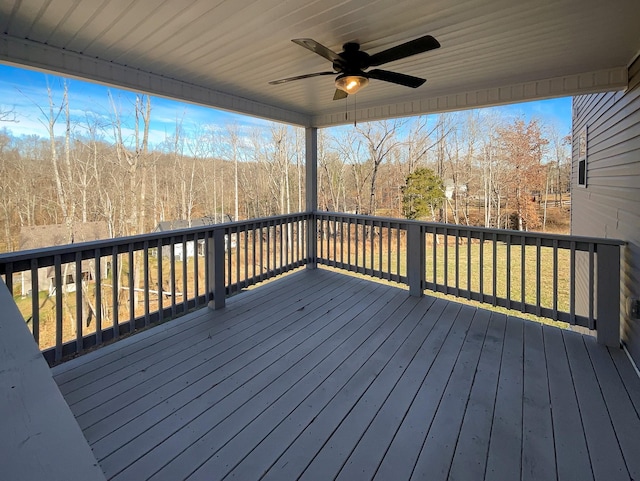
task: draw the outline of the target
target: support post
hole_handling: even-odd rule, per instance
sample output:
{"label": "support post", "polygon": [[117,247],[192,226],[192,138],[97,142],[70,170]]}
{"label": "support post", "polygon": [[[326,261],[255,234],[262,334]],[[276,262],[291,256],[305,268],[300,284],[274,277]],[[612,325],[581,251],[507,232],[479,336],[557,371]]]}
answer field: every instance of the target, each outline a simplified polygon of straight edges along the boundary
{"label": "support post", "polygon": [[597,248],[597,269],[596,326],[598,343],[611,347],[620,347],[620,249],[620,245],[605,245],[599,244]]}
{"label": "support post", "polygon": [[225,232],[224,228],[218,228],[213,230],[213,236],[206,240],[209,244],[207,261],[206,265],[207,269],[208,283],[213,294],[213,300],[209,302],[208,307],[216,310],[225,307],[226,296],[225,275]]}
{"label": "support post", "polygon": [[306,211],[310,216],[307,221],[307,256],[308,262],[305,268],[314,269],[317,267],[317,229],[316,219],[314,214],[317,209],[317,157],[318,153],[317,146],[317,128],[313,127],[307,127],[305,131],[305,160],[306,176],[305,180],[306,196]]}
{"label": "support post", "polygon": [[423,295],[423,284],[425,273],[425,238],[421,231],[420,224],[409,223],[407,227],[407,273],[410,295],[420,297]]}

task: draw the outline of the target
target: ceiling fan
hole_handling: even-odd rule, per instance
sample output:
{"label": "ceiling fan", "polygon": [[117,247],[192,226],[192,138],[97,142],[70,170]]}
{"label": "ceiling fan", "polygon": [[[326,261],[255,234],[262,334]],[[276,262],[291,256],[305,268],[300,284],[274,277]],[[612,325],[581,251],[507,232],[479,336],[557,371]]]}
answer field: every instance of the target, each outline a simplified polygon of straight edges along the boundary
{"label": "ceiling fan", "polygon": [[380,69],[366,70],[371,67],[376,67],[386,63],[405,58],[440,47],[439,42],[433,36],[427,35],[371,55],[361,50],[358,43],[351,42],[343,45],[343,52],[337,53],[312,39],[306,38],[291,40],[295,43],[319,55],[332,62],[334,71],[325,71],[286,78],[269,82],[273,85],[312,77],[338,74],[335,80],[336,89],[333,100],[345,99],[349,94],[354,94],[367,85],[370,79],[380,80],[414,88],[418,87],[425,83],[426,79]]}

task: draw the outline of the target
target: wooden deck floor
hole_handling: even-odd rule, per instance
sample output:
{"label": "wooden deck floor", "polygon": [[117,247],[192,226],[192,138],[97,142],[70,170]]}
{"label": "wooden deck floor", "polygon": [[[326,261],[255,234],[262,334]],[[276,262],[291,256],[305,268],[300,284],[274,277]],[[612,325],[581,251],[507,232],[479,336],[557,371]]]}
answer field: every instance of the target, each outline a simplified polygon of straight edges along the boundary
{"label": "wooden deck floor", "polygon": [[320,269],[301,271],[228,300],[223,311],[201,310],[54,368],[55,378],[109,480],[313,479],[318,480],[518,480],[640,480],[640,382],[623,352],[600,347],[593,338],[433,297],[411,298],[406,290]]}

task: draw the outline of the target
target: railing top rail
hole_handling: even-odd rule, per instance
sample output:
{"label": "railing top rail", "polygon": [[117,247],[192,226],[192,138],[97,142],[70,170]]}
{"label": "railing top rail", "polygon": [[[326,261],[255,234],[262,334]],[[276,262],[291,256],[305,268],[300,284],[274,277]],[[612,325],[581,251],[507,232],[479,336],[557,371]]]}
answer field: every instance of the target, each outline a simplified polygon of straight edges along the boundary
{"label": "railing top rail", "polygon": [[8,263],[20,262],[36,258],[51,257],[57,255],[63,255],[78,252],[91,251],[100,248],[110,248],[128,245],[132,243],[141,244],[145,242],[155,242],[159,240],[187,235],[191,238],[196,235],[219,229],[236,229],[251,226],[262,223],[284,221],[293,221],[310,217],[311,213],[303,212],[262,218],[257,218],[243,221],[214,224],[207,226],[199,226],[188,228],[122,237],[113,238],[55,246],[5,253],[0,253],[0,274],[4,273],[3,266]]}
{"label": "railing top rail", "polygon": [[315,211],[314,215],[331,216],[338,216],[364,220],[373,220],[406,224],[416,224],[435,229],[446,229],[450,231],[461,231],[482,232],[488,234],[495,234],[504,236],[519,237],[520,236],[533,239],[540,238],[551,240],[568,241],[606,245],[622,246],[627,242],[617,239],[592,237],[563,234],[556,234],[541,232],[522,231],[505,229],[487,228],[485,227],[421,221],[384,217],[324,211]]}
{"label": "railing top rail", "polygon": [[49,258],[58,255],[63,256],[78,252],[86,252],[101,248],[110,248],[124,246],[134,243],[139,244],[146,242],[156,243],[160,240],[176,237],[188,236],[188,240],[192,240],[194,236],[219,229],[229,229],[237,230],[259,224],[293,221],[308,218],[312,215],[330,217],[346,217],[357,220],[393,223],[405,228],[409,225],[418,225],[438,231],[443,231],[481,233],[489,235],[520,237],[530,239],[543,239],[549,241],[556,240],[565,243],[571,242],[602,245],[623,246],[626,242],[616,239],[590,237],[499,229],[452,224],[418,221],[396,218],[323,211],[303,212],[248,220],[236,222],[231,222],[159,232],[63,245],[0,254],[0,274],[5,274],[4,266],[8,263],[21,263],[32,259]]}
{"label": "railing top rail", "polygon": [[405,225],[414,222],[406,219],[389,217],[367,215],[336,212],[328,211],[314,211],[313,214],[317,216],[332,217],[348,217],[352,219],[375,221],[380,222],[390,222],[396,224]]}

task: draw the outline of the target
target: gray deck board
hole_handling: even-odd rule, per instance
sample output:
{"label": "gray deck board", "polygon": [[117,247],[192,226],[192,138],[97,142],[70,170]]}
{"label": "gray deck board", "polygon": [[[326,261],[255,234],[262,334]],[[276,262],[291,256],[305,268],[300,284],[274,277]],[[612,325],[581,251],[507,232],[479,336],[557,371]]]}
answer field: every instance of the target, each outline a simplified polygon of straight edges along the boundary
{"label": "gray deck board", "polygon": [[387,399],[357,443],[351,447],[352,451],[336,479],[348,480],[357,479],[371,479],[375,473],[385,454],[390,443],[402,422],[433,362],[444,339],[448,335],[451,323],[437,322],[446,305],[446,300],[437,299],[428,312],[430,318],[428,323],[433,325],[429,334],[401,378],[395,386]]}
{"label": "gray deck board", "polygon": [[529,322],[524,324],[524,370],[523,415],[522,472],[522,481],[553,480],[557,479],[557,474],[555,454],[552,415],[550,408],[550,400],[547,365],[545,359],[545,346],[543,340],[543,330],[541,325]]}
{"label": "gray deck board", "polygon": [[500,364],[506,324],[506,316],[499,314],[492,314],[485,338],[481,355],[469,399],[451,467],[449,474],[449,479],[484,479],[487,456],[495,403],[499,370],[495,368]]}
{"label": "gray deck board", "polygon": [[563,336],[572,373],[584,431],[594,476],[596,481],[628,479],[628,474],[609,413],[601,393],[599,385],[584,344],[583,336],[567,331]]}
{"label": "gray deck board", "polygon": [[608,412],[611,418],[620,447],[624,455],[626,465],[632,479],[640,480],[640,457],[637,453],[640,445],[640,420],[637,416],[637,412],[626,391],[624,386],[621,382],[614,362],[610,355],[608,350],[603,349],[592,339],[585,339],[585,343],[606,404]]}
{"label": "gray deck board", "polygon": [[[236,357],[229,363],[213,371],[185,389],[170,397],[156,408],[145,411],[144,416],[134,418],[117,433],[117,447],[134,432],[137,436],[126,447],[109,454],[103,466],[119,468],[127,461],[156,466],[158,462],[165,463],[177,455],[173,442],[178,438],[193,452],[196,441],[212,427],[224,421],[230,425],[229,416],[250,399],[252,404],[242,410],[251,413],[259,403],[267,406],[281,394],[273,380],[281,379],[283,383],[290,382],[292,373],[287,371],[287,367],[293,366],[303,374],[308,366],[295,363],[313,348],[313,344],[322,338],[315,332],[320,326],[302,324],[300,329],[277,345],[274,339],[248,354]],[[325,326],[321,334],[324,339],[335,333],[333,342],[338,342],[338,337],[347,334],[348,329],[340,323],[339,310],[335,321]],[[379,296],[380,286],[371,286],[369,295],[363,298],[380,304],[386,302],[389,294]],[[172,392],[186,381],[178,380],[167,385],[166,389]],[[113,443],[113,435],[101,443],[99,447],[108,450]],[[152,443],[158,440],[163,441],[156,446]],[[142,461],[137,460],[141,455],[146,455]],[[249,397],[257,393],[263,396]],[[209,409],[212,403],[217,409]]]}
{"label": "gray deck board", "polygon": [[484,310],[475,310],[470,327],[467,333],[439,406],[432,423],[413,471],[411,479],[446,480],[450,469],[471,389],[475,376],[491,313]]}
{"label": "gray deck board", "polygon": [[468,308],[461,311],[468,315],[460,315],[461,306],[451,303],[446,308],[438,322],[453,324],[439,351],[437,356],[418,392],[402,424],[393,439],[373,479],[385,480],[390,479],[410,479],[414,467],[434,416],[438,407],[471,321]]}
{"label": "gray deck board", "polygon": [[[224,445],[239,431],[243,431],[247,424],[267,409],[271,412],[294,407],[313,390],[326,397],[335,386],[339,386],[343,379],[369,355],[371,351],[385,341],[387,332],[378,329],[386,317],[376,318],[375,314],[391,302],[394,308],[407,299],[387,292],[380,296],[375,290],[369,298],[365,297],[361,308],[355,308],[338,320],[351,320],[348,325],[339,326],[336,321],[336,331],[323,333],[333,335],[320,344],[315,344],[322,340],[317,336],[310,337],[308,345],[302,346],[293,358],[283,358],[273,366],[268,376],[258,379],[253,384],[245,384],[236,399],[230,397],[228,402],[214,410],[207,410],[195,424],[179,431],[172,437],[189,441],[187,449],[179,453],[175,452],[170,439],[162,445],[162,449],[156,449],[141,461],[154,466],[159,462],[165,463],[170,460],[158,474],[157,479],[179,479],[209,460],[211,454]],[[350,359],[350,363],[337,364],[344,358]],[[353,350],[354,344],[359,347],[365,342],[362,349]],[[320,380],[324,381],[323,388],[317,389]],[[273,422],[273,418],[266,416],[267,422]],[[339,365],[343,370],[335,370]],[[321,405],[322,399],[315,404]]]}
{"label": "gray deck board", "polygon": [[[137,367],[139,375],[133,376],[136,382],[132,384],[131,377],[124,380],[110,390],[110,397],[100,396],[101,402],[94,401],[92,410],[87,412],[85,401],[72,405],[81,425],[90,429],[88,434],[96,440],[104,432],[100,428],[104,425],[108,431],[120,426],[108,420],[98,424],[115,411],[120,411],[119,423],[123,423],[141,414],[140,408],[145,411],[149,409],[148,401],[143,398],[153,392],[156,399],[165,399],[175,394],[175,390],[190,385],[211,373],[214,369],[223,367],[227,370],[250,359],[250,351],[259,354],[253,347],[257,345],[265,347],[270,343],[281,341],[276,334],[292,325],[302,328],[296,321],[303,316],[303,311],[308,304],[312,310],[315,303],[322,302],[309,296],[307,303],[292,303],[292,307],[280,311],[279,316],[269,319],[272,312],[268,309],[260,310],[260,314],[252,318],[253,323],[248,326],[244,321],[236,323],[223,320],[217,324],[216,334],[206,329],[201,331],[199,337],[189,341],[189,345],[180,344],[181,351],[173,356],[162,358],[149,357],[145,368]],[[339,302],[348,301],[348,290],[339,294]],[[332,286],[335,290],[327,289],[328,296],[343,285],[338,281]]]}
{"label": "gray deck board", "polygon": [[520,319],[507,318],[504,342],[502,354],[489,448],[485,478],[497,481],[519,479],[521,475],[522,445],[523,355],[523,346],[524,324]]}
{"label": "gray deck board", "polygon": [[593,480],[593,472],[589,457],[584,430],[581,423],[580,411],[569,363],[566,353],[562,331],[551,328],[543,328],[545,350],[547,358],[549,386],[557,464],[557,472],[559,481],[574,480]]}
{"label": "gray deck board", "polygon": [[301,271],[229,299],[222,311],[203,309],[121,341],[55,368],[53,373],[108,480],[288,479],[395,480],[423,479],[478,480],[523,479],[638,479],[640,434],[640,384],[623,352],[600,347],[592,338],[438,298],[409,296],[406,290],[323,269]]}

